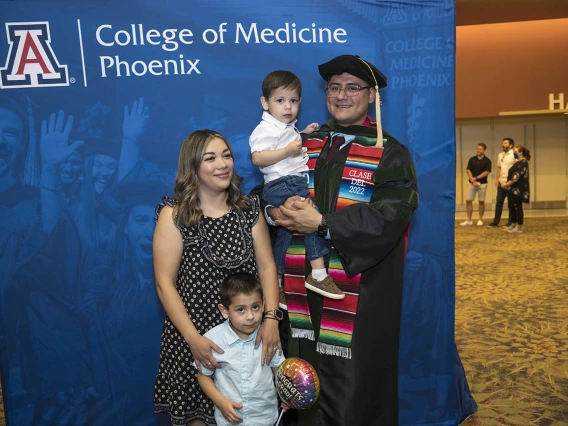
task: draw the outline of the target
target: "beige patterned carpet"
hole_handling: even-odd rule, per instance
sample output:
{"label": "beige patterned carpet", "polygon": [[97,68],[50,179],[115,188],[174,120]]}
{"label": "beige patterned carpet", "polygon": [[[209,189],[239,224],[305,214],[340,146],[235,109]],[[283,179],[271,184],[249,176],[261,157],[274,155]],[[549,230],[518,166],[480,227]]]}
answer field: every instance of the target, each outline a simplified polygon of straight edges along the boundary
{"label": "beige patterned carpet", "polygon": [[[472,392],[479,406],[478,412],[464,422],[463,426],[492,425],[568,426],[568,218],[559,218],[531,218],[526,221],[526,232],[522,234],[510,234],[502,230],[483,227],[456,227],[456,341]],[[5,425],[3,408],[0,397],[0,426]]]}
{"label": "beige patterned carpet", "polygon": [[464,426],[485,425],[528,425],[551,426],[568,425],[568,218],[533,218],[526,220],[524,234],[511,234],[499,229],[456,226],[456,341],[473,395],[479,406],[478,412],[465,422]]}

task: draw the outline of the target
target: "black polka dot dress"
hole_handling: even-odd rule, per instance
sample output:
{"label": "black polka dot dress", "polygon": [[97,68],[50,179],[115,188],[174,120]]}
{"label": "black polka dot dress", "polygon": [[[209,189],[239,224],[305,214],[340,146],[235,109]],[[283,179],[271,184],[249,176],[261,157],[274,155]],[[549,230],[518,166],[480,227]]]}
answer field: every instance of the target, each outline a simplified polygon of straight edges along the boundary
{"label": "black polka dot dress", "polygon": [[[198,332],[202,334],[221,323],[223,319],[218,309],[220,284],[227,275],[238,272],[247,272],[257,275],[252,236],[252,227],[256,224],[260,210],[258,197],[247,197],[252,209],[243,211],[234,209],[220,218],[203,217],[198,224],[189,228],[179,227],[183,240],[183,253],[176,286],[183,302]],[[196,368],[192,365],[194,361],[188,345],[166,315],[162,335],[159,371],[156,379],[154,400],[155,412],[165,412],[170,413],[172,425],[186,425],[190,420],[201,419],[209,425],[215,425],[214,414],[214,405],[203,393],[198,385]],[[163,202],[156,207],[157,216],[165,205],[174,206],[176,201],[165,196]]]}

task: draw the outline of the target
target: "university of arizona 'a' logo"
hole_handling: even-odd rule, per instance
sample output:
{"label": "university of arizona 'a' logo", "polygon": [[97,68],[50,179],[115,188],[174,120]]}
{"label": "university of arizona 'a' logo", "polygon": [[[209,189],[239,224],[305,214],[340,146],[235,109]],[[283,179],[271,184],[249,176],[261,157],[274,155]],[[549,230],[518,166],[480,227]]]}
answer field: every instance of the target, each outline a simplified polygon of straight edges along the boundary
{"label": "university of arizona 'a' logo", "polygon": [[69,85],[67,65],[60,65],[51,47],[49,22],[28,22],[26,23],[6,23],[7,40],[10,45],[6,65],[0,69],[0,88],[4,89],[11,88],[19,88],[65,86]]}

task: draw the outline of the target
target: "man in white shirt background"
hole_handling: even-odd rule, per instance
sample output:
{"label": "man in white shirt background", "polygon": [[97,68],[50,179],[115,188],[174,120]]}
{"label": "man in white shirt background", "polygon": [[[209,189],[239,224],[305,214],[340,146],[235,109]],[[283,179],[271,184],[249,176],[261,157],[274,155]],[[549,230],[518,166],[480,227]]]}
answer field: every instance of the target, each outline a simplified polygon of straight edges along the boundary
{"label": "man in white shirt background", "polygon": [[[515,162],[513,150],[514,146],[514,140],[511,138],[504,138],[502,143],[503,151],[499,154],[497,164],[496,184],[497,188],[497,193],[495,209],[495,214],[493,222],[488,225],[489,228],[494,228],[498,227],[500,220],[505,199],[507,196],[507,190],[502,186],[507,180],[508,172],[510,168]],[[505,226],[510,226],[509,220]]]}

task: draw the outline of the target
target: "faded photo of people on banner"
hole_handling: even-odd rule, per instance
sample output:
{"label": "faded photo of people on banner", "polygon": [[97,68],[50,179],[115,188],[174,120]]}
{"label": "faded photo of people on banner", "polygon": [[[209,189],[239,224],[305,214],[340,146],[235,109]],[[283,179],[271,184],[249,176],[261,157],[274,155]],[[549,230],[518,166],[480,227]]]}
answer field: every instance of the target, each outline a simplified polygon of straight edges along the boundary
{"label": "faded photo of people on banner", "polygon": [[[152,238],[154,226],[154,201],[171,190],[173,174],[159,170],[157,165],[141,159],[137,154],[148,116],[143,97],[124,107],[122,134],[114,138],[104,126],[111,108],[102,104],[85,109],[84,117],[68,115],[62,110],[50,114],[43,120],[34,120],[33,102],[16,91],[0,96],[0,114],[2,129],[3,176],[2,239],[3,256],[2,275],[11,279],[3,280],[2,293],[4,364],[11,367],[3,380],[7,401],[13,396],[29,402],[15,410],[13,416],[21,424],[109,424],[126,414],[125,405],[142,403],[146,392],[148,404],[152,402],[151,394],[143,390],[152,387],[162,318],[164,314],[155,292],[152,262]],[[139,381],[140,396],[124,390],[124,384]],[[28,174],[17,173],[19,162],[30,164]],[[145,339],[132,331],[139,328],[144,331]],[[92,415],[99,410],[96,420]]]}
{"label": "faded photo of people on banner", "polygon": [[[7,424],[26,426],[142,426],[169,424],[169,418],[153,413],[154,385],[159,365],[160,341],[165,313],[156,291],[152,249],[157,205],[164,196],[172,197],[178,158],[183,140],[194,130],[209,129],[223,134],[232,146],[235,172],[243,178],[242,192],[247,194],[264,179],[257,166],[252,164],[249,138],[261,115],[261,81],[272,70],[290,70],[303,82],[297,128],[327,121],[325,83],[317,73],[317,65],[344,54],[364,56],[384,72],[390,84],[381,90],[383,127],[408,148],[417,167],[420,193],[428,194],[411,226],[404,293],[399,375],[400,425],[452,424],[459,416],[461,400],[455,383],[465,381],[453,339],[453,228],[440,224],[453,221],[453,211],[447,201],[453,197],[454,146],[453,142],[454,2],[449,0],[407,1],[315,0],[311,2],[254,1],[235,5],[220,1],[172,2],[125,1],[116,3],[94,0],[88,3],[61,0],[46,2],[0,2],[0,13],[5,24],[0,30],[0,337],[1,377]],[[449,182],[447,187],[437,187],[435,181]],[[438,232],[433,240],[426,228]]]}

